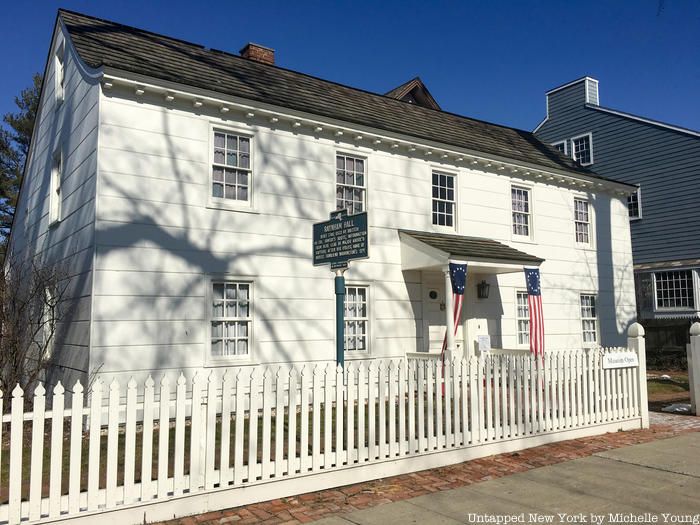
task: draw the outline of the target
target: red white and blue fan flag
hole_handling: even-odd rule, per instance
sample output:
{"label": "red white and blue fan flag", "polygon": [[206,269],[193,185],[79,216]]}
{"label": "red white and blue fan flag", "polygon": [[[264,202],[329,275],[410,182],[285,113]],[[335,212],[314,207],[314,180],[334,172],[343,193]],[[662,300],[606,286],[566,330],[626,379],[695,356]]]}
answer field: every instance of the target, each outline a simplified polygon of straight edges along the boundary
{"label": "red white and blue fan flag", "polygon": [[525,273],[528,297],[529,323],[529,331],[530,350],[536,358],[539,354],[544,359],[544,326],[542,306],[540,273],[538,269],[525,269]]}
{"label": "red white and blue fan flag", "polygon": [[[465,288],[466,283],[467,267],[466,263],[455,263],[449,262],[449,268],[450,278],[453,295],[453,301],[454,309],[453,313],[454,325],[454,333],[456,335],[461,317],[462,308]],[[443,341],[441,356],[444,358],[444,353],[447,347],[447,332]]]}

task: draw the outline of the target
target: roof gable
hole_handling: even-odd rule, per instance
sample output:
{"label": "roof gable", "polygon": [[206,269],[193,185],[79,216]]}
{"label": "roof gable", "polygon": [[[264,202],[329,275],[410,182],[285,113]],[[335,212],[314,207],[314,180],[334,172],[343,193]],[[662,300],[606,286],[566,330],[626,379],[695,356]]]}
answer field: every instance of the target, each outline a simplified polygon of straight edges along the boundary
{"label": "roof gable", "polygon": [[393,89],[385,94],[386,96],[425,107],[431,109],[440,110],[441,108],[432,96],[425,85],[419,77],[415,77],[407,82]]}

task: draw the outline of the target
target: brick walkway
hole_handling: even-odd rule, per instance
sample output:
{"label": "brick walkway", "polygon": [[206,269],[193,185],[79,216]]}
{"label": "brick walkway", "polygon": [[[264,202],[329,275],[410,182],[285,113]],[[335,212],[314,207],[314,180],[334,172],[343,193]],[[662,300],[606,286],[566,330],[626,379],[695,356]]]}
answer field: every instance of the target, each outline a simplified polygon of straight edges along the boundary
{"label": "brick walkway", "polygon": [[672,415],[652,412],[650,416],[651,429],[613,433],[550,444],[517,452],[498,455],[440,468],[296,496],[169,521],[164,523],[168,525],[279,524],[291,524],[308,523],[335,514],[341,514],[390,502],[403,500],[434,492],[455,488],[561,462],[588,456],[607,450],[671,437],[687,432],[700,431],[700,417]]}

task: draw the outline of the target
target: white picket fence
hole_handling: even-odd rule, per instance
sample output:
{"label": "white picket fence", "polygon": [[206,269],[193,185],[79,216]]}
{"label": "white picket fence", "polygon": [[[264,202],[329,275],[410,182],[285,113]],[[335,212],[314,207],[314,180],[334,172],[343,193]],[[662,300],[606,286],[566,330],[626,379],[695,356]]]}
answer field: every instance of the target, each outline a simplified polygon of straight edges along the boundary
{"label": "white picket fence", "polygon": [[[526,355],[492,355],[449,363],[444,367],[435,359],[399,359],[348,363],[344,370],[334,365],[297,368],[232,368],[219,381],[196,375],[189,381],[182,374],[174,385],[165,378],[156,386],[150,377],[141,388],[132,379],[125,388],[114,380],[108,387],[97,381],[85,400],[80,383],[74,387],[70,406],[66,406],[62,385],[54,387],[49,411],[42,385],[34,391],[33,412],[24,412],[23,392],[18,386],[12,393],[10,412],[2,417],[2,455],[9,453],[9,468],[1,469],[0,520],[12,524],[71,519],[75,521],[99,521],[130,523],[181,516],[457,462],[476,457],[578,436],[645,426],[646,404],[643,338],[641,347],[550,352],[541,363]],[[609,352],[638,352],[640,368],[603,369],[602,356]]]}

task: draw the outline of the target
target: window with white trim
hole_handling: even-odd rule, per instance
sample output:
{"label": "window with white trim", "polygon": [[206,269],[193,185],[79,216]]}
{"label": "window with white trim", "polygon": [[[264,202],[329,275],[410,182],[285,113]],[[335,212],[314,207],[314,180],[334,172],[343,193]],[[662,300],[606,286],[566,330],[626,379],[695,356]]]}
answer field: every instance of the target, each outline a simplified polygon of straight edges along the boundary
{"label": "window with white trim", "polygon": [[211,358],[223,358],[249,355],[252,322],[251,307],[251,293],[252,283],[248,282],[228,280],[213,280],[211,286],[212,306],[210,328]]}
{"label": "window with white trim", "polygon": [[336,210],[347,210],[348,214],[353,214],[365,211],[366,189],[366,163],[365,159],[342,154],[336,154]]}
{"label": "window with white trim", "polygon": [[583,343],[587,345],[595,344],[598,342],[597,325],[598,327],[596,305],[597,297],[593,294],[580,294],[580,307],[581,317],[582,335]]}
{"label": "window with white trim", "polygon": [[565,155],[567,154],[567,141],[565,140],[560,142],[551,144],[553,147]]}
{"label": "window with white trim", "polygon": [[587,134],[581,136],[572,138],[571,141],[572,157],[582,165],[593,164],[592,145],[592,134]]}
{"label": "window with white trim", "polygon": [[62,43],[56,53],[54,62],[55,66],[54,68],[55,82],[55,98],[57,107],[62,103],[65,97],[65,83],[64,44]]}
{"label": "window with white trim", "polygon": [[630,219],[639,219],[642,217],[641,198],[641,189],[637,188],[635,192],[628,196],[628,210]]}
{"label": "window with white trim", "polygon": [[214,129],[212,176],[212,198],[241,202],[250,202],[250,190],[252,173],[250,160],[251,138],[249,137]]}
{"label": "window with white trim", "polygon": [[345,335],[344,348],[346,352],[365,352],[368,350],[369,336],[369,286],[351,286],[345,287]]}
{"label": "window with white trim", "polygon": [[518,291],[516,294],[516,311],[517,333],[517,341],[518,345],[529,345],[529,326],[530,322],[529,317],[529,310],[528,295],[526,291]]}
{"label": "window with white trim", "polygon": [[434,171],[432,173],[432,224],[440,226],[455,227],[455,176],[450,174]]}
{"label": "window with white trim", "polygon": [[526,188],[515,186],[511,186],[512,215],[512,231],[514,235],[530,237],[531,231],[531,217],[530,194],[530,190]]}
{"label": "window with white trim", "polygon": [[655,272],[656,305],[657,309],[690,309],[695,308],[693,280],[693,270],[676,270],[674,271],[667,271]]}
{"label": "window with white trim", "polygon": [[62,205],[62,191],[63,163],[62,152],[59,150],[54,154],[51,175],[49,206],[49,224],[53,224],[59,222],[61,219]]}
{"label": "window with white trim", "polygon": [[588,201],[584,199],[574,199],[574,212],[575,234],[576,242],[580,244],[590,244],[591,237],[590,232],[591,229],[590,206]]}

